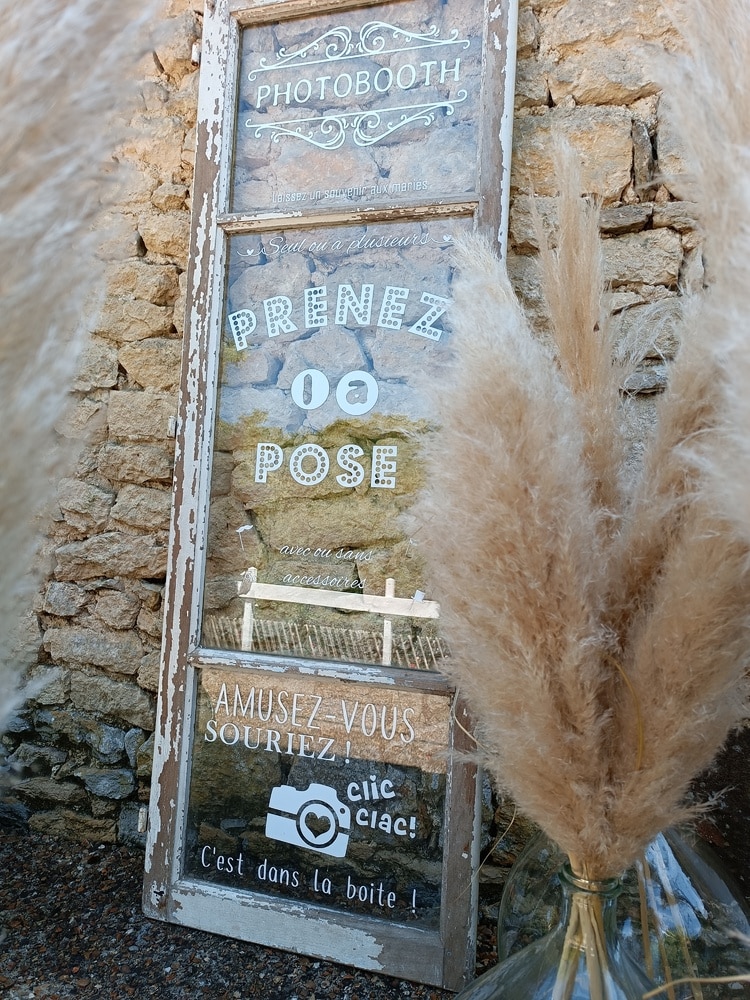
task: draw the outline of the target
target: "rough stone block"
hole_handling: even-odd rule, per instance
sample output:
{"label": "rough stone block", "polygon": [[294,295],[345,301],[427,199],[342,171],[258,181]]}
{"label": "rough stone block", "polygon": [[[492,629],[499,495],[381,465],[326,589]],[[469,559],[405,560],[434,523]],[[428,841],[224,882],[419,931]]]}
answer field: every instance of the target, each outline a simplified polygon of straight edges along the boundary
{"label": "rough stone block", "polygon": [[69,676],[67,671],[59,667],[37,666],[30,671],[29,678],[29,698],[39,705],[52,705],[61,704],[66,700],[69,689]]}
{"label": "rough stone block", "polygon": [[204,590],[204,611],[211,611],[225,608],[231,602],[237,599],[237,578],[236,574],[221,576],[217,576],[207,580]]}
{"label": "rough stone block", "polygon": [[158,690],[161,665],[160,655],[158,651],[153,651],[146,654],[142,659],[139,668],[137,677],[139,686],[148,691],[156,693]]}
{"label": "rough stone block", "polygon": [[635,42],[647,39],[667,43],[675,37],[676,31],[665,5],[658,0],[641,0],[634,4],[623,4],[613,0],[593,4],[588,0],[568,0],[564,4],[553,3],[559,10],[542,18],[543,29],[550,45],[562,53],[598,42],[633,46]]}
{"label": "rough stone block", "polygon": [[511,203],[509,225],[509,244],[516,252],[527,253],[538,249],[540,244],[533,212],[537,213],[544,232],[552,247],[556,245],[557,213],[557,198],[549,197],[518,195]]}
{"label": "rough stone block", "polygon": [[548,75],[547,82],[553,102],[558,105],[571,96],[577,105],[627,105],[657,92],[657,88],[633,46],[614,48],[606,45],[588,44],[584,50],[570,55],[555,66],[553,72]]}
{"label": "rough stone block", "polygon": [[549,102],[549,91],[546,78],[546,74],[540,66],[540,62],[535,59],[520,59],[517,65],[516,74],[516,83],[514,97],[515,109],[520,110],[547,107]]}
{"label": "rough stone block", "polygon": [[138,169],[138,165],[123,158],[120,161],[109,193],[113,203],[120,205],[126,205],[131,208],[148,204],[156,182],[148,172]]}
{"label": "rough stone block", "polygon": [[107,532],[88,539],[60,546],[55,552],[56,564],[55,572],[60,580],[83,580],[101,577],[141,577],[149,579],[163,577],[166,572],[167,550],[167,537],[165,533],[148,536],[127,534],[119,532]]}
{"label": "rough stone block", "polygon": [[664,360],[674,358],[679,345],[679,332],[683,318],[681,298],[675,295],[657,303],[638,305],[626,309],[615,318],[615,336],[631,345],[641,345],[637,356]]}
{"label": "rough stone block", "polygon": [[518,58],[526,58],[539,47],[539,41],[540,25],[537,17],[531,7],[519,7],[518,22],[517,53]]}
{"label": "rough stone block", "polygon": [[144,609],[151,611],[159,610],[163,605],[164,584],[141,580],[134,583],[132,590],[141,602]]}
{"label": "rough stone block", "polygon": [[49,770],[63,763],[67,759],[68,753],[61,749],[29,743],[21,743],[8,759],[9,763],[28,767],[36,770],[43,769]]}
{"label": "rough stone block", "polygon": [[690,168],[688,156],[685,146],[675,128],[668,111],[660,104],[658,122],[656,171],[659,181],[665,185],[671,195],[677,200],[692,202],[697,201],[698,189],[695,181],[690,175]]}
{"label": "rough stone block", "polygon": [[136,760],[138,777],[150,777],[153,765],[153,758],[155,738],[153,732],[144,743],[142,743],[137,752],[137,758]]}
{"label": "rough stone block", "polygon": [[600,220],[600,228],[602,232],[612,236],[644,230],[654,214],[654,206],[650,203],[608,207],[602,210]]}
{"label": "rough stone block", "polygon": [[45,635],[45,646],[54,660],[70,664],[91,664],[125,674],[132,674],[137,671],[143,654],[143,643],[135,632],[124,632],[106,631],[80,626],[66,626],[57,628],[48,629]]}
{"label": "rough stone block", "polygon": [[34,610],[28,608],[18,617],[16,629],[9,634],[8,638],[11,654],[19,665],[27,665],[35,662],[41,650],[42,632],[38,616]]}
{"label": "rough stone block", "polygon": [[137,619],[137,625],[140,631],[160,641],[162,634],[163,615],[161,610],[154,611],[142,608]]}
{"label": "rough stone block", "polygon": [[110,394],[108,413],[109,430],[111,438],[137,441],[164,440],[171,437],[170,428],[170,420],[176,417],[177,402],[176,395],[158,392],[122,391]]}
{"label": "rough stone block", "polygon": [[143,252],[143,247],[135,225],[131,219],[119,212],[100,213],[96,222],[97,236],[99,241],[97,247],[97,256],[104,261],[113,262],[135,257],[141,256]]}
{"label": "rough stone block", "polygon": [[116,843],[116,822],[111,819],[99,819],[67,809],[33,813],[29,819],[29,828],[36,832],[77,841],[94,841],[102,843]]}
{"label": "rough stone block", "polygon": [[634,118],[632,132],[634,152],[633,161],[633,177],[635,189],[643,195],[647,195],[653,183],[654,175],[654,153],[649,130],[645,122]]}
{"label": "rough stone block", "polygon": [[161,213],[151,213],[140,218],[139,223],[139,232],[147,249],[151,253],[171,258],[175,260],[183,266],[186,266],[189,240],[190,222],[189,214],[185,211],[172,211]]}
{"label": "rough stone block", "polygon": [[85,349],[80,360],[71,388],[76,391],[88,392],[97,388],[109,388],[117,384],[118,366],[116,351],[108,344],[101,341],[92,340]]}
{"label": "rough stone block", "polygon": [[[144,260],[127,260],[109,270],[107,278],[108,293],[112,296],[122,296],[146,301],[158,306],[167,306],[173,303],[178,294],[179,284],[177,269],[174,265],[155,264]],[[164,185],[164,187],[171,188],[175,185]]]}
{"label": "rough stone block", "polygon": [[179,88],[171,91],[168,102],[168,112],[171,116],[179,118],[187,128],[192,128],[195,124],[197,116],[199,77],[198,67],[193,67],[193,72],[189,73],[180,81]]}
{"label": "rough stone block", "polygon": [[600,196],[604,202],[616,201],[631,182],[632,158],[631,117],[627,109],[611,107],[584,107],[569,109],[553,109],[541,115],[528,115],[516,119],[515,125],[511,185],[514,192],[551,196],[558,194],[555,176],[554,143],[556,134],[568,141],[581,157],[581,179],[584,192]]}
{"label": "rough stone block", "polygon": [[165,183],[180,182],[181,148],[184,137],[185,126],[179,118],[169,116],[150,114],[133,120],[133,132],[122,148],[123,157],[143,168],[147,168],[157,183]]}
{"label": "rough stone block", "polygon": [[668,377],[668,370],[665,364],[642,365],[628,377],[623,384],[623,390],[631,396],[651,394],[661,392],[666,388]]}
{"label": "rough stone block", "polygon": [[140,93],[145,111],[150,114],[155,113],[164,113],[165,109],[170,97],[170,89],[161,81],[151,79],[144,80],[140,87]]}
{"label": "rough stone block", "polygon": [[143,804],[127,802],[123,804],[117,823],[117,831],[118,841],[136,847],[145,847],[146,839],[146,830],[141,821],[142,814],[146,808]]}
{"label": "rough stone block", "polygon": [[[102,763],[114,765],[121,762],[125,751],[125,732],[121,729],[101,722],[97,718],[78,710],[68,708],[58,710],[38,711],[35,716],[36,730],[47,739],[54,740],[63,736],[71,742],[81,747],[88,746],[93,752],[96,759]],[[76,760],[74,766],[79,766],[84,758]],[[72,773],[72,769],[66,764],[67,773]]]}
{"label": "rough stone block", "polygon": [[213,456],[212,465],[211,492],[212,498],[220,496],[225,496],[229,494],[231,490],[231,480],[234,463],[234,459],[232,453],[215,451]]}
{"label": "rough stone block", "polygon": [[31,732],[33,727],[30,716],[30,711],[26,710],[11,713],[4,722],[4,729],[6,733],[18,735],[25,733]]}
{"label": "rough stone block", "polygon": [[108,521],[111,508],[114,502],[114,495],[91,484],[75,479],[64,479],[59,482],[57,494],[58,503],[67,523],[77,528],[85,530],[95,530],[104,526]]}
{"label": "rough stone block", "polygon": [[538,332],[542,332],[548,329],[549,319],[545,300],[541,288],[537,258],[509,252],[507,259],[508,275],[512,286],[521,303],[532,326]]}
{"label": "rough stone block", "polygon": [[145,388],[151,388],[165,390],[175,389],[179,384],[180,378],[182,346],[178,340],[162,338],[153,338],[121,347],[118,357],[130,380]]}
{"label": "rough stone block", "polygon": [[146,530],[168,530],[170,521],[171,493],[153,488],[127,485],[120,490],[111,512],[111,521]]}
{"label": "rough stone block", "polygon": [[73,670],[71,677],[71,700],[76,708],[124,720],[134,726],[152,732],[155,724],[154,709],[150,696],[135,683],[121,679],[117,680],[100,674],[91,674]]}
{"label": "rough stone block", "polygon": [[137,619],[140,608],[140,601],[130,594],[115,590],[104,590],[99,592],[93,611],[94,615],[111,628],[120,630],[133,628]]}
{"label": "rough stone block", "polygon": [[135,778],[132,771],[125,769],[100,769],[91,767],[77,769],[75,776],[82,780],[87,791],[101,798],[118,800],[128,798],[135,789]]}
{"label": "rough stone block", "polygon": [[120,762],[125,752],[125,733],[122,729],[93,720],[86,720],[87,730],[85,741],[92,749],[97,760],[102,763],[114,765]]}
{"label": "rough stone block", "polygon": [[100,444],[106,439],[106,425],[104,404],[98,400],[90,399],[82,399],[67,409],[56,423],[55,428],[58,433],[69,440],[85,441],[89,444]]}
{"label": "rough stone block", "polygon": [[660,229],[628,234],[603,241],[603,252],[605,277],[614,287],[630,283],[642,283],[652,285],[676,286],[683,258],[682,244],[678,233],[667,229]]}
{"label": "rough stone block", "polygon": [[195,69],[192,60],[192,47],[199,37],[199,32],[195,16],[190,9],[179,15],[168,19],[159,24],[155,46],[155,54],[166,74],[173,80],[178,80]]}
{"label": "rough stone block", "polygon": [[31,810],[20,802],[15,799],[5,797],[0,802],[0,827],[5,831],[10,831],[27,832],[28,828],[28,821],[31,814]]}
{"label": "rough stone block", "polygon": [[155,336],[168,336],[172,330],[173,320],[172,308],[168,306],[157,306],[152,303],[138,299],[130,299],[109,297],[95,321],[93,332],[119,343],[127,343]]}
{"label": "rough stone block", "polygon": [[126,733],[124,739],[124,744],[130,766],[134,769],[137,765],[138,757],[141,748],[146,740],[146,735],[140,728],[133,728]]}
{"label": "rough stone block", "polygon": [[208,552],[214,572],[218,570],[236,572],[238,576],[250,565],[256,564],[257,560],[262,559],[262,548],[255,530],[243,530],[247,525],[247,514],[243,504],[233,497],[216,497],[212,502],[212,515],[209,527]]}
{"label": "rough stone block", "polygon": [[87,797],[83,788],[78,784],[67,781],[59,781],[53,778],[40,776],[26,779],[17,783],[14,787],[16,794],[24,801],[34,808],[47,807],[51,804],[57,804],[71,806],[81,805],[87,802]]}
{"label": "rough stone block", "polygon": [[132,444],[128,446],[109,443],[100,451],[97,470],[104,476],[115,482],[143,484],[149,482],[172,483],[173,453],[161,447],[143,444]]}
{"label": "rough stone block", "polygon": [[44,598],[43,610],[50,614],[61,617],[72,617],[80,612],[86,604],[90,596],[85,590],[74,583],[66,583],[54,581],[48,585]]}
{"label": "rough stone block", "polygon": [[154,192],[151,199],[154,206],[162,212],[174,210],[185,210],[190,189],[184,185],[169,183],[163,183]]}
{"label": "rough stone block", "polygon": [[670,227],[681,233],[688,233],[699,229],[698,207],[695,203],[676,201],[674,202],[658,203],[653,206],[653,224],[654,228]]}

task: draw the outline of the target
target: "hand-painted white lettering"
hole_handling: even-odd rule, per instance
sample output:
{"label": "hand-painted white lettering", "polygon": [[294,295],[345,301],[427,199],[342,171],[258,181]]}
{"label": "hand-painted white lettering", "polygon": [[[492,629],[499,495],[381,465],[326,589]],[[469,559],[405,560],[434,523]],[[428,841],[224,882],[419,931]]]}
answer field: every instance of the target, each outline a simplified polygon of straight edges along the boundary
{"label": "hand-painted white lettering", "polygon": [[395,71],[385,65],[373,72],[367,69],[358,70],[353,73],[342,72],[334,76],[323,75],[275,84],[259,84],[255,90],[255,108],[301,106],[310,102],[331,101],[335,99],[344,100],[353,94],[358,97],[365,97],[372,94],[384,95],[395,89],[403,91],[443,84],[450,80],[459,82],[461,78],[461,59],[457,58],[451,65],[447,60],[438,61],[404,62]]}
{"label": "hand-painted white lettering", "polygon": [[291,455],[289,463],[289,469],[293,479],[301,485],[310,486],[319,484],[328,474],[330,462],[327,454],[321,446],[313,443],[308,443],[295,448]]}
{"label": "hand-painted white lettering", "polygon": [[228,320],[237,350],[244,350],[248,348],[248,338],[253,332],[257,325],[257,320],[255,314],[249,310],[244,309],[228,315]]}
{"label": "hand-painted white lettering", "polygon": [[274,337],[282,333],[288,333],[296,331],[297,327],[289,318],[293,308],[291,299],[286,296],[277,295],[263,301],[267,327],[268,337]]}
{"label": "hand-painted white lettering", "polygon": [[396,484],[395,472],[396,468],[397,445],[375,445],[373,449],[371,477],[370,485],[374,488],[395,488]]}
{"label": "hand-painted white lettering", "polygon": [[[324,480],[330,471],[330,459],[325,449],[314,443],[308,443],[299,446],[292,451],[288,461],[289,471],[293,479],[301,486],[315,486]],[[396,488],[397,458],[397,445],[374,445],[372,450],[370,488],[391,489]],[[365,469],[362,463],[354,460],[364,457],[364,453],[360,446],[351,444],[340,447],[336,453],[336,464],[341,471],[335,478],[342,487],[354,488],[364,481]],[[255,483],[267,483],[269,474],[281,470],[285,459],[284,453],[280,446],[270,442],[261,442],[256,446]]]}
{"label": "hand-painted white lettering", "polygon": [[337,453],[337,463],[344,472],[336,476],[336,480],[342,487],[355,488],[363,482],[365,473],[362,465],[354,460],[364,454],[363,450],[360,446],[353,444],[342,446]]}
{"label": "hand-painted white lettering", "polygon": [[336,325],[345,326],[350,312],[357,326],[370,326],[371,320],[374,285],[363,283],[359,299],[356,295],[352,286],[348,284],[338,285],[338,292],[335,319]]}
{"label": "hand-painted white lettering", "polygon": [[327,308],[327,286],[315,286],[305,289],[303,294],[304,308],[304,323],[307,330],[328,325]]}
{"label": "hand-painted white lettering", "polygon": [[352,371],[341,378],[336,389],[336,398],[339,408],[348,415],[359,416],[369,412],[374,406],[377,400],[379,392],[377,382],[370,373],[362,371]]}
{"label": "hand-painted white lettering", "polygon": [[450,304],[450,300],[424,291],[421,297],[421,302],[430,306],[429,310],[408,328],[410,332],[436,341],[440,339],[442,330],[433,326],[434,321],[444,314]]}
{"label": "hand-painted white lettering", "polygon": [[405,312],[409,292],[408,288],[396,286],[386,286],[384,292],[377,324],[379,328],[398,330],[402,325],[402,317]]}
{"label": "hand-painted white lettering", "polygon": [[[406,287],[386,285],[379,292],[372,283],[361,284],[359,292],[350,284],[340,284],[336,290],[334,319],[335,325],[362,328],[374,325],[385,329],[398,330],[402,327],[412,291]],[[289,295],[277,294],[261,301],[267,337],[271,338],[298,330],[297,319],[307,331],[323,327],[329,324],[329,287],[324,285],[308,287],[302,291],[301,302],[295,302]],[[408,331],[435,341],[439,340],[443,331],[434,325],[451,304],[451,299],[429,292],[421,292],[420,303],[429,307],[428,311],[414,317],[416,309],[412,309],[411,323],[407,327]],[[249,338],[256,330],[258,323],[256,309],[243,308],[228,315],[227,320],[236,348],[243,351],[249,347]],[[349,250],[365,248],[361,241],[354,241]],[[381,295],[379,311],[374,309],[377,297]]]}
{"label": "hand-painted white lettering", "polygon": [[255,481],[263,483],[267,482],[267,477],[268,473],[278,470],[281,466],[283,462],[283,452],[279,445],[267,442],[262,442],[257,447],[256,458]]}
{"label": "hand-painted white lettering", "polygon": [[296,405],[306,410],[313,410],[320,407],[328,398],[330,391],[330,386],[327,378],[324,373],[316,369],[306,369],[298,374],[294,379],[291,386],[291,396]]}

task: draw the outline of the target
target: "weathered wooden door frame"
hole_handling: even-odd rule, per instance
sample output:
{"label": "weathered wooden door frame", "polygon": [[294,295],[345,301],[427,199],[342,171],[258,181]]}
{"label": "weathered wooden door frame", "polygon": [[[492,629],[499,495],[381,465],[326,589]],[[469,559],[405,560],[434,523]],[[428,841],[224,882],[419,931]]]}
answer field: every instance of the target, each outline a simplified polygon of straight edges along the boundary
{"label": "weathered wooden door frame", "polygon": [[[470,722],[447,682],[435,673],[264,656],[254,653],[215,651],[200,646],[202,588],[211,468],[211,444],[221,335],[226,246],[229,233],[276,229],[293,221],[295,226],[465,216],[473,217],[477,228],[494,238],[501,254],[507,229],[517,0],[485,0],[484,75],[477,196],[390,208],[325,211],[316,216],[280,211],[250,216],[227,213],[240,30],[243,26],[378,5],[364,0],[207,0],[205,12],[192,233],[188,270],[187,341],[184,352],[176,450],[174,500],[165,609],[162,671],[158,705],[143,910],[150,916],[457,990],[473,975],[475,933],[479,782],[476,768],[460,756],[471,749]],[[452,720],[446,748],[451,754],[446,793],[443,892],[440,929],[436,932],[282,900],[196,881],[182,876],[192,726],[198,672],[210,668],[276,671],[342,679],[349,683],[420,690],[450,700]]]}

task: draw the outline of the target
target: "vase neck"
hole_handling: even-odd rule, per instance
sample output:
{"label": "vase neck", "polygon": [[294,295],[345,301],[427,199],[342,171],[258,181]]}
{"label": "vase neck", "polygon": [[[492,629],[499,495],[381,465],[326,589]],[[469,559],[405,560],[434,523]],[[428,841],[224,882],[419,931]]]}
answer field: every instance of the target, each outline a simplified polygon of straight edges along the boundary
{"label": "vase neck", "polygon": [[606,895],[614,893],[615,897],[621,891],[621,884],[620,879],[616,877],[600,879],[590,879],[573,871],[572,867],[567,863],[563,865],[561,874],[572,890],[575,890],[597,894]]}

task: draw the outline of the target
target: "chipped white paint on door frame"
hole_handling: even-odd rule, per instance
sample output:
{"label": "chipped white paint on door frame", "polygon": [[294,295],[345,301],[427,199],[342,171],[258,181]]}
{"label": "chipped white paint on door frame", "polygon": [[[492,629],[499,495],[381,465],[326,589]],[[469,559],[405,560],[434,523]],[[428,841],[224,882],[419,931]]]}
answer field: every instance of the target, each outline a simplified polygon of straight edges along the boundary
{"label": "chipped white paint on door frame", "polygon": [[[300,211],[275,211],[250,216],[228,213],[240,30],[245,26],[380,5],[368,0],[206,0],[202,57],[191,244],[189,256],[187,318],[176,451],[173,510],[144,890],[144,911],[152,917],[455,990],[473,977],[476,922],[479,781],[475,767],[458,758],[472,748],[468,713],[446,681],[435,673],[274,657],[248,652],[207,650],[199,645],[211,460],[211,440],[216,398],[227,234],[262,231],[301,223]],[[209,667],[284,672],[292,685],[294,676],[340,678],[353,685],[396,687],[445,698],[450,706],[442,887],[441,924],[437,932],[198,881],[182,876],[197,675]],[[320,211],[304,224],[370,221],[403,221],[459,215],[472,216],[478,229],[494,237],[500,254],[504,252],[507,227],[518,0],[476,0],[484,9],[485,28],[477,193],[472,197],[388,208]]]}

